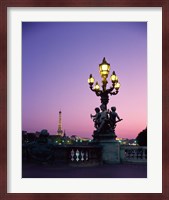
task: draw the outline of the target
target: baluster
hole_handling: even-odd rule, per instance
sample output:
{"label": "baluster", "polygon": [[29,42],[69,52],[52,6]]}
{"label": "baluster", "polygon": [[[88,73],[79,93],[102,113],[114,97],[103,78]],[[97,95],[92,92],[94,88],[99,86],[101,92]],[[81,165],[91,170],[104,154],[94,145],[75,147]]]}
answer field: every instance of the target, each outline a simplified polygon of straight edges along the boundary
{"label": "baluster", "polygon": [[131,155],[132,159],[134,159],[135,151],[133,148],[131,151],[131,152],[132,157]]}
{"label": "baluster", "polygon": [[144,151],[142,147],[141,152],[141,159],[143,159],[143,155]]}
{"label": "baluster", "polygon": [[146,161],[147,157],[147,149],[144,149],[143,152],[143,159],[145,159]]}
{"label": "baluster", "polygon": [[71,161],[74,161],[74,154],[75,156],[74,151],[72,148],[71,153]]}
{"label": "baluster", "polygon": [[77,163],[79,160],[79,154],[80,156],[79,151],[77,148],[76,153],[76,159]]}
{"label": "baluster", "polygon": [[145,149],[145,157],[147,160],[147,149]]}
{"label": "baluster", "polygon": [[129,150],[125,149],[125,159],[128,159],[129,155],[128,156],[128,151]]}
{"label": "baluster", "polygon": [[142,149],[142,159],[146,160],[145,159],[145,149]]}
{"label": "baluster", "polygon": [[81,152],[81,160],[84,161],[84,152]]}
{"label": "baluster", "polygon": [[131,153],[132,153],[131,149],[128,149],[128,159],[132,158],[131,157]]}
{"label": "baluster", "polygon": [[126,160],[127,156],[127,153],[125,148],[124,153],[124,157]]}
{"label": "baluster", "polygon": [[136,159],[136,155],[137,153],[135,148],[133,151],[133,157],[134,161]]}
{"label": "baluster", "polygon": [[143,149],[141,148],[139,149],[138,150],[138,157],[141,159],[143,159]]}
{"label": "baluster", "polygon": [[137,149],[137,159],[140,159],[140,149]]}
{"label": "baluster", "polygon": [[88,152],[86,150],[86,160],[90,159],[88,157]]}
{"label": "baluster", "polygon": [[139,149],[137,147],[136,153],[136,157],[138,161],[139,155]]}

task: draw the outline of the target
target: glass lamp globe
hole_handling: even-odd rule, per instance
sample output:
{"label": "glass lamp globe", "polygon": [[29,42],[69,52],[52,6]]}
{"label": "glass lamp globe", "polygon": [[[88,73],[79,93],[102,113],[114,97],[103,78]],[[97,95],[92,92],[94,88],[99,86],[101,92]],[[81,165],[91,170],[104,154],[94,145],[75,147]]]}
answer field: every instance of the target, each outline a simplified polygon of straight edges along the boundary
{"label": "glass lamp globe", "polygon": [[94,77],[93,79],[92,75],[91,73],[88,79],[88,83],[91,85],[93,85],[94,81]]}
{"label": "glass lamp globe", "polygon": [[116,85],[114,86],[116,90],[119,90],[120,87],[120,83],[118,82],[114,84]]}
{"label": "glass lamp globe", "polygon": [[113,83],[118,82],[118,77],[116,75],[114,71],[113,72],[110,78],[112,82]]}
{"label": "glass lamp globe", "polygon": [[97,81],[94,87],[94,90],[97,91],[101,90],[100,89],[100,87]]}
{"label": "glass lamp globe", "polygon": [[100,64],[99,65],[99,71],[102,78],[107,78],[110,70],[110,64],[108,63],[107,62],[104,56],[102,63]]}

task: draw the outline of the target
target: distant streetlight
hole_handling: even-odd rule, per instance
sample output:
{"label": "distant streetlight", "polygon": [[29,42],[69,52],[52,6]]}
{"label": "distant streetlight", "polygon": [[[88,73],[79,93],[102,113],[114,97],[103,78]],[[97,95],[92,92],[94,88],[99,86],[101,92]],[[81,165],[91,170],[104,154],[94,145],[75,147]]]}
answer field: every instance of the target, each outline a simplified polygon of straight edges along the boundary
{"label": "distant streetlight", "polygon": [[[91,73],[88,79],[88,81],[90,88],[96,95],[101,97],[101,103],[105,105],[105,106],[107,110],[107,105],[109,101],[109,94],[112,95],[116,95],[118,92],[120,87],[120,83],[118,82],[118,78],[114,70],[112,74],[110,77],[111,83],[112,81],[112,86],[108,89],[106,88],[108,83],[107,78],[109,74],[110,70],[110,64],[108,63],[107,62],[105,58],[103,58],[103,60],[101,64],[99,64],[99,70],[102,80],[102,90],[101,90],[99,85],[97,81],[95,84],[95,86],[94,83],[95,81]],[[92,86],[94,85],[94,87]]]}

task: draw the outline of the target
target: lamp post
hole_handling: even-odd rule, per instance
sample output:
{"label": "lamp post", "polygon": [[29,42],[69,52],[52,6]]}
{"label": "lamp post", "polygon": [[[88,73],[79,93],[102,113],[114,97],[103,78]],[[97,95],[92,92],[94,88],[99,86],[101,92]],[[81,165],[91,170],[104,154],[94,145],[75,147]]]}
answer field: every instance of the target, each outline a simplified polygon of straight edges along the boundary
{"label": "lamp post", "polygon": [[[104,57],[103,60],[101,64],[99,64],[99,71],[102,79],[102,83],[101,87],[100,87],[98,82],[94,80],[94,79],[91,73],[89,77],[88,81],[90,89],[98,96],[100,97],[101,101],[101,113],[99,107],[95,108],[96,114],[94,115],[90,115],[94,122],[96,130],[93,131],[93,143],[97,145],[102,146],[102,159],[104,163],[118,163],[120,162],[119,151],[120,147],[119,146],[119,142],[116,141],[115,127],[117,122],[121,121],[121,120],[116,112],[116,107],[111,107],[111,111],[107,110],[107,105],[109,101],[109,95],[114,95],[118,94],[120,86],[117,75],[116,75],[115,71],[113,71],[110,77],[111,82],[111,86],[109,88],[107,87],[108,81],[107,79],[110,72],[110,65],[106,60]],[[118,120],[115,119],[117,118]]]}
{"label": "lamp post", "polygon": [[[118,78],[114,70],[112,74],[110,77],[110,79],[112,83],[111,87],[107,89],[107,85],[108,81],[107,80],[110,70],[110,65],[106,60],[104,56],[102,63],[100,64],[99,65],[99,70],[102,80],[102,88],[101,90],[97,81],[95,84],[95,86],[94,83],[95,81],[91,73],[88,79],[88,81],[90,88],[96,95],[101,97],[101,104],[105,105],[106,110],[107,109],[107,105],[109,101],[109,95],[115,95],[119,92],[120,84],[118,81]],[[93,88],[93,84],[94,86]]]}

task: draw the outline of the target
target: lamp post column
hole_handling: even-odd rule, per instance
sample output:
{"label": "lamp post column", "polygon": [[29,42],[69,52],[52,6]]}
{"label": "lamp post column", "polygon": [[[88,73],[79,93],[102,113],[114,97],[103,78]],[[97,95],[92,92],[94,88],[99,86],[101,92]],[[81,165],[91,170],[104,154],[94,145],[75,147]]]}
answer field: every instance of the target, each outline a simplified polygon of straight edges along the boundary
{"label": "lamp post column", "polygon": [[[92,117],[95,124],[95,126],[96,130],[94,131],[93,138],[93,143],[98,144],[102,146],[102,158],[104,163],[119,163],[120,161],[120,146],[119,142],[115,140],[116,138],[115,130],[116,124],[117,121],[113,118],[119,115],[115,112],[116,108],[111,106],[111,110],[112,111],[108,112],[107,107],[109,100],[109,95],[117,95],[120,87],[120,83],[118,82],[118,78],[115,73],[115,71],[114,70],[110,78],[112,85],[111,87],[107,89],[107,85],[108,83],[107,79],[110,69],[110,65],[104,57],[102,62],[99,66],[99,71],[102,79],[102,83],[101,90],[97,81],[95,85],[94,84],[95,81],[91,74],[89,77],[88,81],[90,88],[96,95],[100,97],[101,103],[101,113],[99,107],[95,108],[96,114],[90,116]],[[121,121],[120,117],[118,121]]]}

